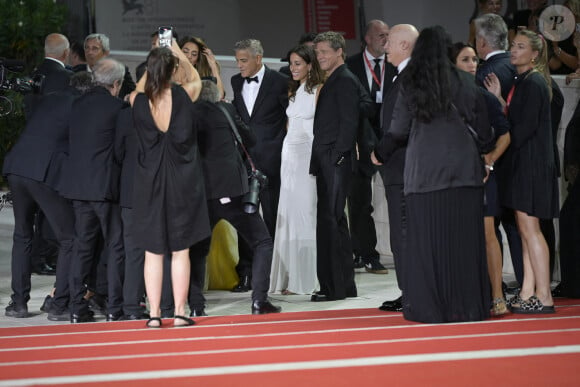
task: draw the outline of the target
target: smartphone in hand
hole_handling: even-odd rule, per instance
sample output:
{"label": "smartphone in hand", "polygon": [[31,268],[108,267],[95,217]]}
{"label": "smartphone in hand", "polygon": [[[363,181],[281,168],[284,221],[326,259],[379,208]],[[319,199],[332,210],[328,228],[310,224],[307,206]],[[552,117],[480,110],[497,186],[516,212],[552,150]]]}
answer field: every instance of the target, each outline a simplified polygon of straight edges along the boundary
{"label": "smartphone in hand", "polygon": [[158,31],[159,37],[159,46],[162,47],[171,47],[172,43],[173,35],[173,27],[159,27]]}

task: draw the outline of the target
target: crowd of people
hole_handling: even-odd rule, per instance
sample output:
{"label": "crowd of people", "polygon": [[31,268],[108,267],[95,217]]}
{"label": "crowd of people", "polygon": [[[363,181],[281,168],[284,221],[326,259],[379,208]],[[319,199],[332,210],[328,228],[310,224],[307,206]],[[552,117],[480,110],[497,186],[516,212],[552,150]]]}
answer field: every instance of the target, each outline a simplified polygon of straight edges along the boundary
{"label": "crowd of people", "polygon": [[[289,67],[277,72],[261,63],[264,53],[260,40],[246,38],[233,45],[239,73],[231,78],[233,97],[225,94],[219,63],[203,39],[189,36],[160,47],[157,33],[152,34],[152,48],[145,62],[137,68],[136,84],[126,66],[109,56],[109,40],[105,34],[90,34],[81,46],[56,33],[46,36],[44,62],[35,70],[46,77],[40,93],[26,98],[26,127],[6,158],[3,172],[12,191],[15,223],[12,257],[12,296],[5,315],[22,318],[29,316],[33,241],[43,237],[39,218],[50,224],[58,249],[55,289],[42,306],[50,321],[93,322],[95,310],[104,313],[107,321],[145,319],[147,328],[161,328],[164,318],[173,318],[173,326],[194,326],[194,317],[205,316],[204,280],[212,230],[221,219],[231,224],[238,233],[238,283],[231,291],[251,293],[251,314],[279,313],[281,308],[271,303],[267,294],[309,294],[313,303],[356,297],[355,267],[377,274],[389,273],[380,261],[372,205],[372,180],[379,172],[388,202],[390,241],[401,297],[383,302],[378,309],[402,313],[408,320],[432,323],[481,320],[510,313],[554,313],[550,259],[553,254],[553,219],[559,216],[559,158],[554,136],[562,113],[563,96],[550,76],[553,53],[566,63],[556,46],[528,27],[512,30],[504,18],[484,6],[470,24],[470,43],[454,43],[441,25],[418,30],[410,24],[389,25],[376,19],[366,25],[362,52],[347,57],[344,36],[333,31],[304,35],[288,53]],[[577,190],[574,136],[565,156],[565,176],[572,184],[567,202],[569,228],[576,227]],[[508,301],[503,280],[500,223],[507,235],[519,287]],[[562,247],[572,268],[578,248],[562,229]],[[573,269],[559,291],[577,297]]]}

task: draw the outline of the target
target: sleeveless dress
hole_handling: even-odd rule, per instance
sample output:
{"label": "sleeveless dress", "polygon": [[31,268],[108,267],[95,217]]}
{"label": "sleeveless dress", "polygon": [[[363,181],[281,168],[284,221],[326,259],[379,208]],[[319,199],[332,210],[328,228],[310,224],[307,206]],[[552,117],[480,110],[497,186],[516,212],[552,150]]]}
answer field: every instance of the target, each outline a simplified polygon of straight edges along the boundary
{"label": "sleeveless dress", "polygon": [[309,174],[309,168],[312,148],[316,90],[311,94],[306,92],[304,83],[298,88],[294,100],[290,102],[286,111],[288,118],[288,130],[283,144],[280,176],[281,184],[272,262],[270,281],[270,293],[278,293],[285,290],[298,294],[311,294],[318,286],[316,270],[316,209],[317,203],[316,178]]}
{"label": "sleeveless dress", "polygon": [[159,130],[154,121],[146,95],[141,93],[136,96],[133,108],[133,119],[137,134],[139,150],[134,183],[133,204],[136,245],[158,255],[185,249],[210,236],[210,230],[202,168],[193,121],[190,98],[180,86],[172,86],[172,109],[169,127],[166,132]]}

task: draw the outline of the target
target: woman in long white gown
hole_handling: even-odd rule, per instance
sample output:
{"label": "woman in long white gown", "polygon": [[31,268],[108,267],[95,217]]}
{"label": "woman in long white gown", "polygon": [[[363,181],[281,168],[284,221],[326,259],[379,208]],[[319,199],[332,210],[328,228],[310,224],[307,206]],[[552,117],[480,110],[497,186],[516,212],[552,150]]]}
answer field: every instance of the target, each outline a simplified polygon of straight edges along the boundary
{"label": "woman in long white gown", "polygon": [[315,177],[309,174],[309,168],[312,146],[314,117],[316,101],[324,76],[318,64],[313,48],[302,44],[290,51],[290,70],[293,78],[289,86],[288,127],[287,134],[283,143],[281,169],[281,184],[271,273],[270,292],[286,294],[311,294],[318,286],[316,270],[316,214],[317,198]]}

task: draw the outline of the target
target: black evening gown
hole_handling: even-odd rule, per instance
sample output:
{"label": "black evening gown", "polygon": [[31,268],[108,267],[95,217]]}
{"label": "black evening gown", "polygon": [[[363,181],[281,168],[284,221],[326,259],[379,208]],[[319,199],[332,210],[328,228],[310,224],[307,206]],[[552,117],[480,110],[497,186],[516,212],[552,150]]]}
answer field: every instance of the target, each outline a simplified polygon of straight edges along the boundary
{"label": "black evening gown", "polygon": [[136,244],[147,251],[158,254],[164,254],[189,248],[197,242],[210,236],[210,231],[201,161],[198,149],[196,134],[193,126],[192,103],[188,95],[180,86],[174,85],[172,89],[172,109],[169,127],[166,132],[159,130],[154,121],[146,95],[141,93],[136,96],[133,108],[133,116],[139,143],[139,152],[135,178],[133,203]]}

